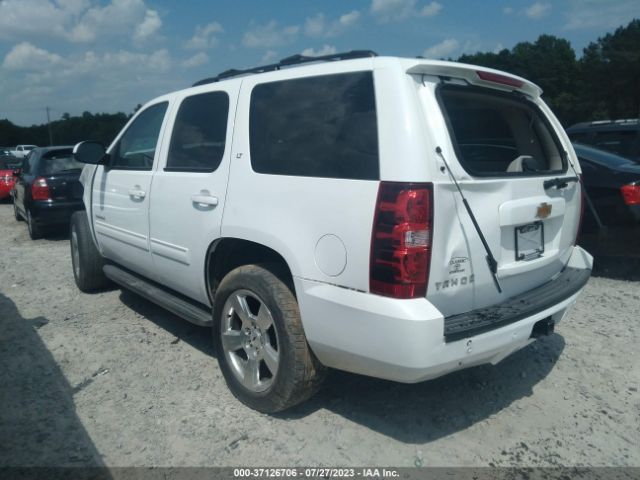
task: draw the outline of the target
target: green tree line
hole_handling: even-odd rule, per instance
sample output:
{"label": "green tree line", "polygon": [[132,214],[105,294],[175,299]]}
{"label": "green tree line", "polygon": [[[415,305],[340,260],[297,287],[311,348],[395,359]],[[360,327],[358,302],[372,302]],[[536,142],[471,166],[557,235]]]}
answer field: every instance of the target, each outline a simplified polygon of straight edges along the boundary
{"label": "green tree line", "polygon": [[[568,40],[549,35],[542,35],[534,42],[520,42],[512,48],[496,52],[481,52],[461,56],[456,61],[479,65],[514,73],[535,82],[544,90],[543,97],[566,128],[576,122],[603,119],[640,118],[640,20],[634,19],[627,26],[623,26],[589,44],[579,59]],[[72,117],[67,112],[58,120],[51,122],[51,132],[54,144],[73,144],[81,140],[94,139],[108,145],[131,116],[121,112],[113,114],[84,112],[81,116]],[[46,124],[27,127],[16,126],[6,119],[0,121],[0,145],[11,146],[22,143],[26,144],[49,145],[49,130]]]}
{"label": "green tree line", "polygon": [[[54,145],[72,145],[83,140],[97,140],[107,145],[112,141],[131,116],[121,112],[112,114],[106,113],[92,114],[86,111],[80,116],[71,116],[67,113],[63,114],[62,118],[51,122],[51,134]],[[17,126],[5,119],[0,121],[0,146],[14,146],[20,144],[32,144],[40,146],[49,146],[49,129],[47,124],[35,125],[28,127]]]}
{"label": "green tree line", "polygon": [[578,59],[568,40],[548,35],[542,35],[534,42],[520,42],[510,50],[504,49],[497,53],[479,53],[461,56],[458,61],[507,71],[531,80],[543,89],[543,97],[566,128],[576,122],[605,119],[636,118],[640,117],[640,20],[634,19],[626,27],[621,27],[591,43],[584,49],[582,57]]}

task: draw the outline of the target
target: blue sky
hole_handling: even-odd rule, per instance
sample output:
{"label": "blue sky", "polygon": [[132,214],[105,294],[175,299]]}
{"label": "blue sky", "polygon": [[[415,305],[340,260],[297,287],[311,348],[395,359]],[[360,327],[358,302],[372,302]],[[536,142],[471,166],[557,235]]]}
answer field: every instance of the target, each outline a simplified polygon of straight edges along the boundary
{"label": "blue sky", "polygon": [[275,61],[296,53],[313,55],[357,49],[371,49],[381,54],[408,56],[422,55],[429,58],[456,57],[461,54],[510,48],[520,41],[534,41],[540,34],[547,33],[568,39],[579,55],[589,42],[640,16],[640,0],[484,0],[397,0],[315,1],[215,0],[0,0],[0,116],[20,125],[41,124],[46,120],[45,107],[50,106],[54,120],[65,113],[132,111],[135,106],[163,93],[185,87],[200,79],[228,69],[254,66]]}

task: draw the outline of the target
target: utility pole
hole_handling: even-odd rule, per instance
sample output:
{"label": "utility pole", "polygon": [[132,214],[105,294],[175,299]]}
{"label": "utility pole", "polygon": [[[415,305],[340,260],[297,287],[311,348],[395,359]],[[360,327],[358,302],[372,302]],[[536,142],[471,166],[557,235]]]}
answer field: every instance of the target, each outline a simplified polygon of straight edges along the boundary
{"label": "utility pole", "polygon": [[52,132],[50,120],[50,107],[47,106],[46,108],[47,120],[49,136],[49,145],[52,146],[53,144]]}

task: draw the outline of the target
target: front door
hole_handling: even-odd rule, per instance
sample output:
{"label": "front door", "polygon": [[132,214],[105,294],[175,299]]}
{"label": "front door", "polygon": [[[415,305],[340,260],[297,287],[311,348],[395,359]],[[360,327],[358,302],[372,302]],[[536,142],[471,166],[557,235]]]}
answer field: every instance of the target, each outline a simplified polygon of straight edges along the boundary
{"label": "front door", "polygon": [[185,96],[175,99],[178,107],[174,120],[168,124],[172,136],[164,142],[160,155],[160,164],[154,175],[152,190],[154,201],[150,214],[150,247],[159,282],[204,304],[209,303],[205,279],[205,265],[208,248],[220,235],[231,154],[231,141],[233,120],[239,87],[238,83],[226,87],[220,86],[214,91]]}
{"label": "front door", "polygon": [[153,264],[150,253],[149,238],[149,203],[154,163],[167,107],[169,102],[160,102],[148,107],[137,115],[117,141],[109,150],[108,164],[98,166],[93,184],[92,208],[93,222],[97,241],[104,256],[123,266],[150,278],[154,278]]}

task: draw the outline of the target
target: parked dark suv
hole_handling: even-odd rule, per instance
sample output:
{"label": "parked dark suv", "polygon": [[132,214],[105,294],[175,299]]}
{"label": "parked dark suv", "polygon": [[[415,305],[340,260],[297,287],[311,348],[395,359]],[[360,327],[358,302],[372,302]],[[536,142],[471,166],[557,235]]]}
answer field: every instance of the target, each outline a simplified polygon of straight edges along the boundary
{"label": "parked dark suv", "polygon": [[567,133],[572,142],[588,145],[620,155],[631,159],[637,163],[640,163],[640,124],[638,119],[623,119],[621,120],[607,120],[578,123],[568,128]]}

